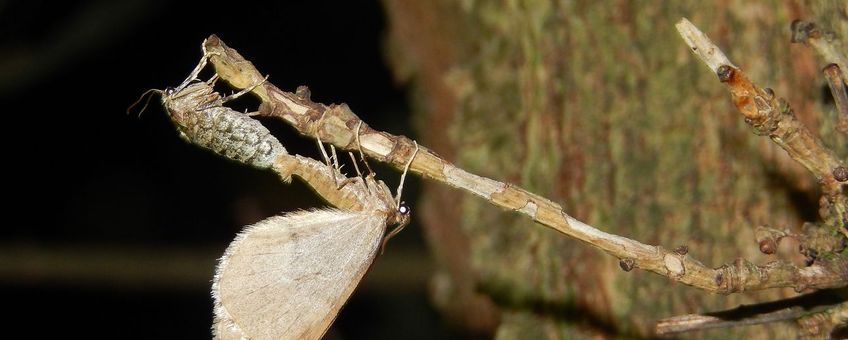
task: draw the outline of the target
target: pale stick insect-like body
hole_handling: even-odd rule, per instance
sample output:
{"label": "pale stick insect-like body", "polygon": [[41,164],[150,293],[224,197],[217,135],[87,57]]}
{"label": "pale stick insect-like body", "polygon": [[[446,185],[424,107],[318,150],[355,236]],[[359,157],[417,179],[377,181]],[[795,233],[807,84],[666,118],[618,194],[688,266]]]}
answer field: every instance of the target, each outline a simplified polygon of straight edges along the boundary
{"label": "pale stick insect-like body", "polygon": [[323,335],[370,266],[379,251],[388,225],[396,225],[390,236],[409,222],[409,209],[392,197],[391,192],[382,181],[374,179],[373,174],[349,178],[340,173],[337,168],[310,158],[288,154],[283,146],[257,121],[244,114],[223,106],[225,100],[207,83],[195,80],[206,61],[205,57],[185,82],[175,89],[165,91],[162,102],[184,139],[234,160],[256,167],[273,169],[287,182],[293,175],[302,179],[335,208],[295,212],[272,217],[245,228],[228,247],[217,266],[212,288],[215,315],[213,329],[215,336],[223,339],[256,338],[317,339]]}

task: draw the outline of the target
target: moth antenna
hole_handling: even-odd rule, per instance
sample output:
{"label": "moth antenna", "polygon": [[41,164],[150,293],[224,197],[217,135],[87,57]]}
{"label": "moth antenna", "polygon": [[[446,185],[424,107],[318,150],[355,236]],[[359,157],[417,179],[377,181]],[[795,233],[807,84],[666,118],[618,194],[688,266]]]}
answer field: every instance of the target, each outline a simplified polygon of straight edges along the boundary
{"label": "moth antenna", "polygon": [[364,121],[360,120],[357,126],[356,133],[356,138],[357,148],[360,155],[360,157],[365,165],[370,175],[374,173],[365,157],[361,147],[360,136],[360,130],[363,123],[363,122]]}
{"label": "moth antenna", "polygon": [[416,141],[413,141],[415,148],[415,150],[405,166],[404,170],[402,174],[398,188],[396,194],[395,200],[397,204],[396,208],[400,208],[401,203],[400,199],[402,192],[405,178],[412,163],[419,150],[419,147]]}
{"label": "moth antenna", "polygon": [[149,89],[142,94],[137,100],[128,107],[126,111],[127,115],[129,115],[132,109],[141,102],[144,97],[148,95],[147,99],[138,114],[138,118],[145,111],[149,104],[149,103],[153,96],[152,95],[148,96],[151,92],[152,93],[157,93],[163,95],[164,91],[157,89]]}

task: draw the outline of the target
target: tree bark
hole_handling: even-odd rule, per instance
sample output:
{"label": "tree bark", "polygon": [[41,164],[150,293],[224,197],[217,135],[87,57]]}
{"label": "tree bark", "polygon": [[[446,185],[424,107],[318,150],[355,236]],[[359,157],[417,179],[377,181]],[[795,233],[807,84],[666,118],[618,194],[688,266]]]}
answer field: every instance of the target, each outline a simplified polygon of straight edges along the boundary
{"label": "tree bark", "polygon": [[[384,0],[390,27],[387,50],[398,81],[410,83],[420,142],[468,171],[519,185],[560,203],[571,216],[612,233],[672,249],[684,244],[692,255],[713,268],[743,257],[758,263],[797,255],[797,245],[785,238],[777,255],[760,254],[753,231],[760,225],[799,230],[802,221],[816,221],[819,192],[814,178],[767,139],[752,134],[717,79],[689,52],[673,25],[684,16],[704,30],[753,79],[772,88],[791,103],[800,120],[821,133],[822,139],[844,159],[848,151],[847,139],[832,128],[836,121],[822,104],[821,60],[807,46],[790,44],[789,25],[795,18],[813,21],[845,38],[847,6],[837,1],[800,4],[791,1],[705,3],[690,1],[668,4],[619,1],[586,1],[560,2],[529,0],[504,2]],[[500,338],[529,338],[607,335],[652,336],[654,320],[678,314],[698,313],[797,295],[789,289],[724,296],[706,293],[642,271],[623,272],[619,261],[546,228],[527,227],[533,222],[514,213],[496,210],[480,200],[441,185],[426,183],[424,200],[417,210],[439,269],[432,282],[434,301],[449,319],[476,332],[493,332]],[[786,323],[702,333],[704,337],[723,338],[729,336],[783,337],[793,326]]]}

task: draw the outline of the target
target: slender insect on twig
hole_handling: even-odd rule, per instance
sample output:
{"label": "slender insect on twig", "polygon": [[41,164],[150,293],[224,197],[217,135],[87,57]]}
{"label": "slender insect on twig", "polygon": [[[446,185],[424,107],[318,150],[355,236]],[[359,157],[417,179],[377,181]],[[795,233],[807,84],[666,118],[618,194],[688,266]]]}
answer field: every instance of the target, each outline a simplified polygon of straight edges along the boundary
{"label": "slender insect on twig", "polygon": [[[248,114],[238,112],[222,105],[227,101],[250,91],[245,89],[229,97],[221,97],[212,87],[215,77],[207,83],[195,79],[205,65],[208,55],[204,57],[187,79],[178,88],[162,91],[162,102],[183,138],[190,142],[242,163],[275,171],[287,182],[293,175],[302,179],[331,204],[337,207],[290,213],[269,218],[244,229],[227,248],[217,267],[212,288],[215,314],[213,332],[218,338],[271,338],[316,339],[322,336],[370,266],[382,245],[410,222],[410,209],[399,201],[404,177],[402,176],[396,199],[386,185],[371,173],[347,179],[327,158],[327,163],[296,155],[290,155],[277,139]],[[386,236],[386,229],[389,224],[397,226]],[[404,176],[416,154],[417,150],[409,159]]]}

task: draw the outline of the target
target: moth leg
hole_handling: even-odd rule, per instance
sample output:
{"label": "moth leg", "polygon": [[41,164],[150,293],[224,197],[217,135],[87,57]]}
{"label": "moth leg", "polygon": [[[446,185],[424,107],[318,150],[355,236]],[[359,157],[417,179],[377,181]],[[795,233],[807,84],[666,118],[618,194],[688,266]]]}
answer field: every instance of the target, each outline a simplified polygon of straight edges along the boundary
{"label": "moth leg", "polygon": [[398,188],[396,194],[395,201],[397,205],[396,208],[400,208],[400,199],[404,184],[405,178],[412,163],[419,150],[419,147],[416,141],[413,142],[415,146],[415,150],[406,165],[402,174]]}
{"label": "moth leg", "polygon": [[[335,149],[334,145],[330,144],[331,152],[331,157],[329,158],[333,160],[333,168],[343,176],[344,180],[340,183],[337,184],[337,190],[342,188],[347,185],[356,181],[356,178],[348,178],[345,174],[341,172],[341,170],[345,164],[339,165],[338,160],[338,156]],[[353,165],[356,167],[356,164]],[[358,173],[358,168],[357,171]]]}
{"label": "moth leg", "polygon": [[214,74],[207,82],[207,83],[210,87],[214,87],[217,81],[218,79],[219,81],[219,76],[218,74]]}
{"label": "moth leg", "polygon": [[[263,80],[244,89],[238,92],[228,96],[224,97],[221,99],[223,103],[236,99],[243,95],[252,91],[257,87],[263,84],[267,81],[268,77],[267,75]],[[217,78],[217,73],[216,76]]]}
{"label": "moth leg", "polygon": [[[363,183],[364,186],[369,193],[369,195],[373,193],[365,177],[360,171],[359,167],[358,169],[357,161],[353,153],[349,152],[348,153],[351,159],[358,177],[362,179]],[[373,173],[369,173],[367,177],[373,178]]]}
{"label": "moth leg", "polygon": [[363,123],[361,119],[357,125],[356,134],[355,133],[356,138],[357,148],[360,155],[360,157],[365,165],[370,175],[374,173],[365,157],[361,147],[360,136],[360,130]]}
{"label": "moth leg", "polygon": [[332,164],[328,155],[318,134],[316,134],[316,140],[326,165],[330,168],[331,168],[330,174],[332,177],[334,184],[338,190],[340,187],[338,181],[336,177],[336,172],[332,166]]}
{"label": "moth leg", "polygon": [[407,218],[393,229],[384,237],[381,245],[381,249],[380,254],[383,254],[385,250],[387,244],[389,240],[395,236],[401,231],[410,223],[410,219]]}
{"label": "moth leg", "polygon": [[359,167],[358,169],[357,161],[354,156],[353,153],[349,152],[348,153],[353,163],[357,177],[363,177],[361,172],[360,171]]}

